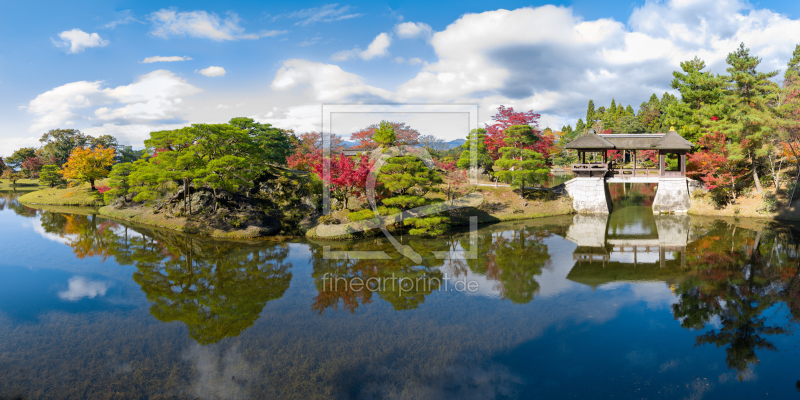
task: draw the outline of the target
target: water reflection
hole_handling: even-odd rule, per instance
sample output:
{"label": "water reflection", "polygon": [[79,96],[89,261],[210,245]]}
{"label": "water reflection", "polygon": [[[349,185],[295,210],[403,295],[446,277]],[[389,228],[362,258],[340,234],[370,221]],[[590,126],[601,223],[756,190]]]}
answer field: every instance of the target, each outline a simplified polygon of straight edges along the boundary
{"label": "water reflection", "polygon": [[774,317],[776,304],[783,303],[787,305],[795,323],[800,313],[797,302],[799,271],[796,232],[788,228],[747,230],[717,220],[708,230],[705,236],[691,245],[689,265],[685,280],[677,285],[678,302],[672,307],[675,318],[681,321],[681,326],[694,330],[703,330],[713,319],[718,318],[720,326],[699,335],[696,340],[698,345],[712,344],[726,349],[726,362],[728,367],[736,371],[739,380],[745,379],[749,366],[759,362],[756,350],[778,351],[769,336],[789,333],[791,328],[784,322]]}
{"label": "water reflection", "polygon": [[[551,235],[551,230],[544,226],[521,226],[516,229],[500,228],[479,230],[478,237],[478,246],[480,254],[478,258],[465,260],[472,273],[484,275],[487,279],[496,283],[496,288],[501,299],[508,299],[512,302],[522,304],[530,302],[541,287],[535,277],[542,274],[542,269],[550,266],[550,256],[547,246],[543,243],[543,239]],[[469,237],[465,235],[462,238],[462,247],[469,248]]]}
{"label": "water reflection", "polygon": [[[292,277],[290,263],[284,262],[290,251],[287,244],[259,244],[244,242],[221,241],[147,228],[130,228],[117,222],[93,215],[65,214],[41,211],[40,223],[45,233],[56,235],[72,248],[76,258],[99,257],[103,260],[112,256],[120,265],[135,265],[137,270],[132,277],[152,304],[150,311],[153,316],[163,322],[181,321],[187,325],[190,337],[201,344],[215,343],[226,337],[234,337],[254,324],[266,303],[281,297],[288,288]],[[107,288],[105,283],[88,281],[79,277],[69,281],[69,289],[58,295],[63,299],[73,301],[86,297],[102,296]]]}
{"label": "water reflection", "polygon": [[[311,308],[321,314],[326,309],[338,310],[340,302],[344,310],[354,313],[359,306],[371,303],[374,294],[391,304],[395,310],[408,310],[418,308],[431,293],[440,288],[443,282],[443,272],[438,268],[445,264],[443,260],[436,259],[431,252],[440,241],[411,239],[409,244],[418,252],[423,255],[423,262],[420,266],[408,258],[400,256],[385,260],[337,259],[324,259],[322,246],[312,246],[310,259],[313,269],[312,273],[318,293]],[[355,251],[380,249],[392,254],[391,245],[384,238],[376,240],[339,244],[337,250]]]}
{"label": "water reflection", "polygon": [[[192,342],[184,349],[157,348],[171,356],[136,351],[136,358],[115,361],[115,370],[133,371],[130,387],[140,387],[141,365],[156,365],[160,374],[146,377],[152,387],[190,383],[191,397],[214,391],[232,396],[279,397],[299,388],[322,397],[391,397],[410,387],[408,397],[423,397],[432,386],[438,398],[479,388],[484,396],[529,397],[594,397],[571,383],[596,379],[595,387],[618,395],[637,383],[625,376],[625,385],[611,382],[625,365],[635,364],[635,379],[660,387],[697,376],[722,376],[710,366],[718,361],[725,375],[756,380],[755,365],[789,370],[796,365],[770,355],[786,350],[800,318],[800,233],[791,225],[743,220],[722,220],[673,215],[655,216],[645,205],[616,206],[609,217],[579,215],[483,226],[472,244],[468,231],[437,239],[401,238],[424,257],[420,265],[398,255],[389,260],[340,260],[323,258],[323,245],[338,250],[381,250],[396,254],[385,239],[308,245],[308,265],[303,264],[307,253],[294,253],[287,243],[222,241],[115,222],[95,215],[22,210],[23,217],[37,216],[42,232],[60,239],[83,264],[91,258],[132,266],[126,273],[147,297],[149,314],[161,321],[182,324],[156,324],[155,329],[186,324]],[[119,282],[72,272],[55,293],[67,303],[102,297],[123,285]],[[468,296],[443,290],[450,276],[481,278],[495,296]],[[163,336],[141,333],[136,342],[154,346]],[[0,367],[12,355],[23,350],[0,346]],[[25,335],[9,328],[3,332],[14,346]],[[478,246],[478,259],[465,259],[456,253]],[[173,328],[171,341],[187,340],[185,330]],[[640,397],[686,397],[674,391],[667,395],[652,391]],[[453,257],[437,260],[431,251],[451,250]],[[634,195],[644,190],[628,187],[617,191]],[[370,289],[355,290],[352,283],[357,280]],[[141,397],[151,396],[156,389],[142,389]],[[650,347],[638,348],[629,342],[638,341]],[[1,204],[9,211],[14,204],[11,200]],[[119,378],[100,374],[103,382]],[[140,311],[151,322],[147,308]],[[107,338],[115,337],[109,324]],[[105,343],[96,352],[101,359]]]}

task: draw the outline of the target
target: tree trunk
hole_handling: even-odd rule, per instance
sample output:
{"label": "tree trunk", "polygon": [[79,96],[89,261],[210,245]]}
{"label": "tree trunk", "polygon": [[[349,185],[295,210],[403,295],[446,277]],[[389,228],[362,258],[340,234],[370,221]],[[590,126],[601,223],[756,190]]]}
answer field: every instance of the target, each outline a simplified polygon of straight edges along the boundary
{"label": "tree trunk", "polygon": [[756,189],[759,194],[763,192],[763,188],[760,182],[760,180],[756,169],[754,165],[753,172],[753,178],[755,183]]}
{"label": "tree trunk", "polygon": [[184,180],[184,213],[188,212],[187,211],[188,203],[188,181],[185,177]]}
{"label": "tree trunk", "polygon": [[91,190],[94,191],[96,190],[95,186],[95,182],[92,178],[92,180],[90,180]]}

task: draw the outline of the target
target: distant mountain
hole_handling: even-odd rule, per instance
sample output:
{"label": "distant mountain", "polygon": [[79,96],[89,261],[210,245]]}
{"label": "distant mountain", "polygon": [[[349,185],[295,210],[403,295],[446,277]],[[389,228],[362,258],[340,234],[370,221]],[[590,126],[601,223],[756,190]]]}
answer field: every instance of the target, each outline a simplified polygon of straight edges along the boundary
{"label": "distant mountain", "polygon": [[448,149],[452,149],[461,146],[466,143],[466,139],[457,139],[446,142],[448,146]]}
{"label": "distant mountain", "polygon": [[361,142],[349,141],[343,141],[343,144],[346,148],[358,146],[360,143]]}

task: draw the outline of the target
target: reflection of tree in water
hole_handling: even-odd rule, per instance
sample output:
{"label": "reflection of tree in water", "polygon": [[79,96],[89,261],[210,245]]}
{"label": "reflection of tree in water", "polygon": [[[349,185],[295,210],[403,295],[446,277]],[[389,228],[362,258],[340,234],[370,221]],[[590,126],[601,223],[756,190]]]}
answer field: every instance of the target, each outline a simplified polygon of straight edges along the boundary
{"label": "reflection of tree in water", "polygon": [[[479,231],[478,236],[479,258],[466,261],[472,272],[485,275],[487,279],[498,282],[501,298],[510,300],[515,303],[527,303],[531,301],[539,289],[539,284],[534,278],[542,273],[542,269],[550,265],[550,256],[546,246],[541,240],[550,235],[549,231],[542,227],[525,227],[501,232],[492,232],[488,230]],[[468,249],[469,241],[468,236],[462,239],[462,246]]]}
{"label": "reflection of tree in water", "polygon": [[0,191],[0,211],[7,209],[11,210],[16,214],[20,216],[29,218],[34,217],[38,214],[38,210],[24,205],[17,200],[22,194],[22,193],[14,191]]}
{"label": "reflection of tree in water", "polygon": [[773,324],[763,312],[783,300],[789,305],[794,316],[798,313],[797,304],[792,304],[791,291],[797,284],[798,268],[786,266],[789,260],[793,266],[798,260],[795,242],[789,229],[782,233],[777,231],[757,232],[735,228],[720,222],[704,237],[688,246],[689,264],[693,268],[687,280],[679,284],[676,290],[680,300],[672,306],[674,317],[681,320],[682,327],[697,330],[704,329],[714,316],[719,317],[721,328],[708,331],[695,339],[698,345],[713,344],[719,347],[726,347],[726,360],[728,367],[737,371],[739,379],[743,379],[749,365],[758,363],[757,350],[778,350],[766,335],[787,334],[787,328]]}
{"label": "reflection of tree in water", "polygon": [[[313,274],[318,293],[311,308],[321,313],[329,307],[337,311],[340,301],[344,310],[354,312],[361,305],[371,303],[374,293],[391,304],[395,310],[405,310],[418,308],[424,301],[425,297],[441,286],[444,274],[437,268],[443,265],[443,261],[435,258],[431,252],[441,240],[431,239],[427,240],[412,240],[410,244],[423,258],[423,265],[418,265],[408,258],[400,256],[387,260],[348,260],[324,259],[322,246],[311,246],[312,256]],[[389,254],[397,254],[386,240],[379,239],[374,241],[361,241],[348,244],[346,250],[353,251],[369,251],[382,250]]]}
{"label": "reflection of tree in water", "polygon": [[608,185],[610,195],[615,208],[626,206],[638,206],[651,207],[653,203],[655,195],[656,187],[656,183],[616,183]]}
{"label": "reflection of tree in water", "polygon": [[[138,248],[129,254],[139,270],[134,273],[134,280],[140,284],[148,299],[154,303],[150,313],[163,322],[181,321],[187,324],[191,337],[201,344],[212,344],[224,338],[236,336],[253,324],[268,301],[280,298],[289,287],[292,275],[289,271],[291,264],[283,262],[289,253],[288,245],[276,245],[266,248],[236,249],[236,245],[231,246],[215,243],[210,243],[183,236],[165,236],[157,241],[162,245],[159,253]],[[153,260],[155,253],[160,255],[157,260]]]}
{"label": "reflection of tree in water", "polygon": [[251,245],[193,237],[158,230],[138,229],[134,231],[115,222],[92,216],[43,212],[41,221],[45,231],[63,236],[79,258],[90,256],[114,257],[122,265],[135,264],[138,269],[133,277],[153,304],[150,311],[153,316],[164,322],[181,321],[188,326],[191,337],[201,344],[212,344],[224,338],[236,336],[253,324],[267,302],[281,297],[288,288],[291,280],[290,264],[284,262],[289,253],[288,245]]}

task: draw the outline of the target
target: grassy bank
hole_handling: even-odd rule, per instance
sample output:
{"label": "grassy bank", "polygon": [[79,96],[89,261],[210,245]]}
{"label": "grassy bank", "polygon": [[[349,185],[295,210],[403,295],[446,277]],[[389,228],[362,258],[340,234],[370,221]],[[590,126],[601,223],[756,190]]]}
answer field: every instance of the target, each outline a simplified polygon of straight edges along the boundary
{"label": "grassy bank", "polygon": [[[456,210],[450,212],[451,221],[450,225],[454,227],[469,226],[471,216],[478,216],[478,224],[485,224],[538,218],[572,214],[574,212],[571,199],[566,196],[545,200],[529,199],[523,199],[509,187],[478,186],[477,190],[483,197],[482,205],[475,207],[468,207]],[[352,235],[346,235],[322,238],[316,235],[316,228],[312,228],[306,233],[306,237],[312,239],[341,240],[348,240],[357,237]],[[343,223],[347,223],[346,212],[342,210],[332,213],[333,217]]]}
{"label": "grassy bank", "polygon": [[5,180],[0,180],[0,191],[11,191],[15,190],[19,192],[35,191],[43,189],[47,187],[46,185],[40,185],[38,179],[24,179],[18,180],[15,188],[10,180]]}
{"label": "grassy bank", "polygon": [[[757,218],[790,221],[800,221],[800,204],[796,198],[794,202],[790,207],[788,204],[788,198],[783,191],[776,192],[774,188],[769,189],[765,188],[764,195],[756,193],[755,190],[751,192],[740,195],[733,204],[724,204],[720,205],[715,203],[708,194],[700,195],[693,195],[691,201],[691,207],[688,213],[691,215],[697,215],[721,217],[740,217]],[[764,206],[765,202],[764,197],[773,197],[777,203],[777,207],[771,211],[766,210]]]}
{"label": "grassy bank", "polygon": [[[42,189],[25,194],[18,199],[21,203],[35,205],[50,205],[73,206],[87,206],[96,207],[104,205],[103,197],[98,191],[92,191],[90,184],[84,184],[71,187],[63,186],[52,188],[46,187]],[[97,181],[95,186],[104,185],[105,181]]]}

